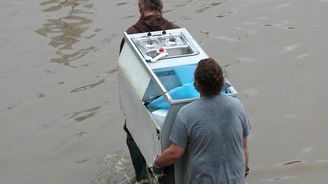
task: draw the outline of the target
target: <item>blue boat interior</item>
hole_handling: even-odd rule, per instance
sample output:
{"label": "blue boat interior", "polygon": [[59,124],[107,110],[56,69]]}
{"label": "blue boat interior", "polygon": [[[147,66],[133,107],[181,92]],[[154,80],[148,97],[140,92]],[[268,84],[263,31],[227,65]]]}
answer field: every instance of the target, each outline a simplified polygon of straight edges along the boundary
{"label": "blue boat interior", "polygon": [[[186,65],[178,66],[170,68],[162,68],[155,71],[155,73],[170,95],[174,100],[182,99],[199,98],[199,92],[195,89],[194,84],[194,72],[196,67],[196,63],[191,65]],[[161,94],[159,89],[157,85],[155,85],[154,81],[151,81],[145,94],[144,99],[145,104],[150,111],[161,109],[169,109],[170,105],[164,98]],[[221,94],[227,94],[231,93],[228,86],[224,85]]]}

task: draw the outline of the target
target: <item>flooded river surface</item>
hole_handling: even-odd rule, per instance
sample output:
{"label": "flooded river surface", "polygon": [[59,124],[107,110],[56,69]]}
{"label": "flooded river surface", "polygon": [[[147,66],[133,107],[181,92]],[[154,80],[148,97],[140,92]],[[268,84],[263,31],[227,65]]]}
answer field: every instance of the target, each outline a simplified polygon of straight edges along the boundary
{"label": "flooded river surface", "polygon": [[[128,183],[133,176],[133,171],[125,143],[125,137],[122,127],[124,119],[119,107],[116,65],[119,44],[124,30],[138,19],[137,1],[105,0],[0,0],[0,100],[0,184],[90,184]],[[182,1],[164,0],[164,16],[182,27],[186,27],[207,53],[219,61],[226,71],[228,78],[238,90],[240,99],[246,107],[253,124],[253,132],[250,138],[250,162],[251,172],[247,179],[247,183],[260,184],[272,183],[279,184],[320,184],[328,182],[328,119],[326,115],[328,100],[327,50],[328,46],[328,0],[266,0],[245,0],[241,1],[227,0],[186,0]]]}

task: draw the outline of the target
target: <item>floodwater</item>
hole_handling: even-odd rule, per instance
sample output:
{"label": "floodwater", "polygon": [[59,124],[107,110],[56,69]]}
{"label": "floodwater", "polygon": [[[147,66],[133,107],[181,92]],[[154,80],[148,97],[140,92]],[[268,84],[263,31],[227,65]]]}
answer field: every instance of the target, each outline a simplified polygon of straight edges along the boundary
{"label": "floodwater", "polygon": [[[36,1],[2,0],[0,4],[0,100],[0,184],[37,184],[45,183],[49,184],[68,183],[72,184],[91,183],[101,184],[120,183],[128,183],[133,177],[133,171],[126,147],[122,127],[124,119],[119,107],[116,70],[116,61],[118,57],[118,47],[124,30],[138,19],[137,1],[105,0],[40,0]],[[328,76],[326,70],[328,66],[326,50],[328,49],[328,0],[281,0],[245,0],[241,1],[225,0],[188,0],[182,1],[166,0],[164,8],[164,15],[182,27],[186,27],[207,53],[218,60],[225,69],[228,77],[239,92],[239,97],[245,106],[253,123],[253,133],[250,139],[250,162],[251,172],[247,179],[247,183],[261,184],[265,183],[290,184],[317,184],[328,183],[328,120],[326,116],[328,107]]]}

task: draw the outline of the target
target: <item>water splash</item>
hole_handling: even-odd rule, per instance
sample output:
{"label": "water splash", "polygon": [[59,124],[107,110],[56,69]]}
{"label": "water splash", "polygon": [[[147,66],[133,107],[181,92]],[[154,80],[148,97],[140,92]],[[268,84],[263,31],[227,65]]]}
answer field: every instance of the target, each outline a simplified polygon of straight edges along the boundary
{"label": "water splash", "polygon": [[133,168],[132,163],[129,156],[126,154],[108,154],[103,160],[103,167],[100,173],[92,182],[94,184],[130,184],[134,183],[134,172]]}

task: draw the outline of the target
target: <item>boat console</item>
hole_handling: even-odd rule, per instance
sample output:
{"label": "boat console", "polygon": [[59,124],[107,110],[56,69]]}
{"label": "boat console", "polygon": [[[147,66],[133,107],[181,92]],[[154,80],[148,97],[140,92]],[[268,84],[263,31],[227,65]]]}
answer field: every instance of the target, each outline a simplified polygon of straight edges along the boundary
{"label": "boat console", "polygon": [[154,34],[150,32],[146,34],[142,34],[134,37],[132,37],[132,41],[136,46],[146,60],[150,57],[152,59],[156,57],[159,53],[163,52],[167,52],[167,56],[164,58],[183,57],[200,54],[199,52],[190,39],[188,39],[183,31],[179,31],[167,33],[167,31],[163,31],[159,33],[154,33]]}

